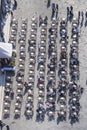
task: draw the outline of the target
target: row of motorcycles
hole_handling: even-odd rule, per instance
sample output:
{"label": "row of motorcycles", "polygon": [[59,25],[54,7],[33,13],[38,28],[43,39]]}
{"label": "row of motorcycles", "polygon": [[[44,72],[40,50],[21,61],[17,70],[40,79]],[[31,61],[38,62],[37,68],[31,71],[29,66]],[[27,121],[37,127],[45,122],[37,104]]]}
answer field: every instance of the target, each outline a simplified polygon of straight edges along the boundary
{"label": "row of motorcycles", "polygon": [[67,35],[67,23],[65,18],[63,18],[60,23],[60,51],[61,49],[60,53],[59,68],[58,75],[59,79],[58,90],[58,100],[57,100],[59,105],[59,109],[57,115],[58,113],[57,123],[61,121],[67,120],[66,119],[66,106],[67,92],[67,87],[68,83],[67,78],[67,65],[68,61],[66,60],[68,60],[67,55],[67,46],[68,42]]}
{"label": "row of motorcycles", "polygon": [[41,34],[40,35],[40,42],[38,46],[38,68],[37,66],[38,72],[38,80],[37,84],[38,92],[38,100],[36,114],[37,112],[36,116],[36,120],[39,121],[44,121],[45,113],[44,103],[45,99],[45,79],[46,65],[46,49],[47,35],[47,19],[46,21],[43,17],[40,29]]}
{"label": "row of motorcycles", "polygon": [[28,75],[28,84],[25,84],[25,93],[27,93],[27,97],[26,101],[25,112],[26,119],[29,119],[33,117],[34,111],[34,92],[35,78],[35,70],[36,56],[36,45],[37,31],[37,18],[33,17],[32,16],[31,22],[30,39],[28,40],[29,46],[28,45],[29,59],[28,70],[29,68],[28,72],[29,70]]}
{"label": "row of motorcycles", "polygon": [[79,121],[79,117],[80,105],[79,101],[81,93],[80,91],[79,78],[79,55],[78,51],[79,47],[79,33],[78,20],[74,18],[72,22],[72,26],[71,35],[72,42],[70,46],[70,64],[69,62],[70,70],[70,78],[71,80],[69,86],[69,115],[70,121],[71,123],[75,123],[75,122]]}
{"label": "row of motorcycles", "polygon": [[47,66],[48,70],[47,74],[48,78],[47,87],[47,101],[46,105],[47,107],[47,111],[48,119],[51,120],[55,118],[55,112],[56,106],[55,108],[56,102],[55,103],[56,99],[56,76],[57,60],[57,41],[56,43],[57,33],[58,21],[54,18],[53,18],[51,23],[51,27],[49,29],[49,34],[48,49],[48,62]]}

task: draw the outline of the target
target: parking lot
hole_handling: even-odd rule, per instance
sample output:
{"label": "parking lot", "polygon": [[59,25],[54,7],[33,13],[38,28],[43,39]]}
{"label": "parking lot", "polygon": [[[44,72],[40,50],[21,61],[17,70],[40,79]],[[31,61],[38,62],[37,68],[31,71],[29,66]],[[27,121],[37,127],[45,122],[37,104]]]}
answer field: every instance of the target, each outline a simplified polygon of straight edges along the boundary
{"label": "parking lot", "polygon": [[[68,0],[67,2],[61,1],[57,2],[57,0],[51,2],[49,7],[47,9],[47,2],[42,0],[42,1],[38,0],[38,1],[33,0],[27,1],[28,0],[22,1],[18,1],[18,5],[17,9],[13,13],[14,18],[12,22],[9,41],[13,44],[13,48],[16,49],[16,67],[15,76],[11,76],[11,74],[7,74],[6,83],[7,81],[6,87],[6,91],[4,99],[6,105],[3,109],[3,122],[9,125],[11,130],[19,129],[26,130],[30,129],[33,130],[39,129],[52,130],[56,129],[65,130],[75,129],[76,130],[80,129],[82,130],[86,130],[87,125],[86,124],[86,112],[87,114],[86,105],[86,95],[87,91],[86,84],[87,73],[86,70],[87,62],[86,55],[87,57],[86,48],[86,32],[85,19],[86,21],[85,15],[86,9],[85,4],[87,3],[83,0],[83,4],[82,2],[80,7],[79,5],[79,1],[72,1],[74,2]],[[67,22],[67,7],[71,7],[72,4],[73,8],[74,19],[72,19]],[[52,17],[52,3],[58,4],[58,14],[57,19]],[[83,24],[81,24],[82,18],[81,14],[79,20],[79,26],[78,24],[78,11],[84,12]],[[75,124],[71,122],[72,113],[76,114],[76,119]],[[74,105],[74,108],[72,110],[72,100],[76,101],[79,105]],[[83,94],[81,94],[81,88],[83,88]],[[71,60],[75,58],[77,60]],[[59,119],[62,118],[62,121]],[[2,128],[5,129],[5,127]]]}

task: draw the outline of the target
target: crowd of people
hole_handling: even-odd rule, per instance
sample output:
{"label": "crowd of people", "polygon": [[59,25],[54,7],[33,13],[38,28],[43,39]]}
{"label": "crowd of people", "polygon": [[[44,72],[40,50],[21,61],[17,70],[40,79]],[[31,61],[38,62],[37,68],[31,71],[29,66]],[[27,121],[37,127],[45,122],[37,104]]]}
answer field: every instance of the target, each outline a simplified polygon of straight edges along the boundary
{"label": "crowd of people", "polygon": [[[40,38],[40,42],[38,45],[37,68],[38,74],[37,81],[38,95],[37,99],[38,103],[37,104],[36,115],[36,119],[41,121],[44,120],[45,114],[45,112],[48,116],[48,119],[51,120],[55,118],[56,106],[56,99],[59,106],[59,109],[57,113],[58,117],[57,119],[57,123],[60,121],[66,120],[67,110],[67,91],[69,88],[69,118],[71,121],[76,121],[79,119],[79,115],[80,105],[79,101],[81,94],[81,89],[78,84],[77,81],[79,81],[79,55],[78,53],[79,37],[78,20],[74,18],[73,20],[72,18],[72,31],[71,29],[72,36],[71,34],[72,43],[70,46],[70,57],[69,62],[70,76],[71,80],[69,84],[67,73],[68,67],[68,56],[67,47],[68,43],[67,26],[67,19],[63,18],[60,23],[60,55],[59,64],[57,61],[57,41],[56,41],[58,34],[58,20],[54,17],[51,22],[51,26],[48,31],[49,34],[48,39],[48,44],[46,44],[47,42],[47,18],[45,17],[46,18],[41,18],[42,20],[40,24],[41,33]],[[29,119],[33,117],[34,110],[34,103],[33,105],[34,95],[35,75],[36,54],[36,47],[37,27],[37,18],[32,17],[32,21],[31,24],[31,28],[30,39],[28,40],[29,48],[28,46],[29,58],[29,68],[28,83],[24,81],[25,61],[25,48],[26,42],[27,22],[27,18],[26,20],[22,20],[21,31],[18,42],[19,44],[19,52],[18,65],[18,69],[16,77],[17,87],[16,94],[15,111],[15,117],[20,117],[21,113],[21,110],[23,95],[27,94],[26,104],[25,109],[25,115],[27,119]],[[56,88],[56,69],[58,69],[58,88]],[[45,80],[46,66],[47,64],[47,87],[45,81]],[[47,59],[46,52],[46,48],[48,45],[48,61],[46,64],[46,57]],[[45,99],[45,85],[46,87],[46,102]],[[46,105],[46,109],[44,106],[44,101]],[[8,114],[7,110],[5,114]],[[7,90],[5,93],[8,94]],[[6,99],[7,101],[7,96]]]}
{"label": "crowd of people", "polygon": [[[67,18],[63,18],[60,20],[59,29],[60,36],[59,37],[59,44],[57,40],[58,36],[58,4],[52,3],[52,9],[51,26],[47,32],[48,21],[48,17],[47,16],[43,18],[39,15],[39,24],[38,23],[38,19],[34,17],[31,20],[31,24],[30,37],[28,41],[29,65],[28,63],[28,67],[29,69],[28,76],[28,83],[24,82],[25,68],[26,67],[25,62],[26,57],[25,53],[26,43],[27,23],[27,19],[22,20],[20,37],[18,41],[19,46],[18,69],[16,76],[17,87],[16,94],[15,111],[14,109],[15,117],[20,117],[21,113],[22,101],[24,94],[25,96],[26,93],[27,97],[25,105],[25,111],[24,113],[26,117],[26,119],[29,119],[33,117],[34,113],[34,95],[35,77],[36,71],[35,73],[36,66],[36,62],[37,64],[37,88],[38,92],[37,103],[36,116],[36,120],[43,121],[46,113],[48,117],[48,120],[52,120],[55,119],[55,114],[57,110],[57,124],[61,121],[66,121],[67,115],[67,108],[69,105],[69,118],[71,123],[78,121],[79,121],[79,118],[80,104],[79,100],[81,96],[82,88],[80,88],[79,81],[80,76],[79,67],[79,55],[78,51],[79,47],[79,24],[78,19],[72,18],[74,17],[73,8],[72,6],[68,7],[67,8]],[[68,29],[68,22],[69,20],[72,25],[71,36],[72,43],[70,45],[70,53],[68,53]],[[37,28],[39,25],[40,32],[40,41],[38,44],[38,55],[36,55],[36,51],[37,33]],[[59,45],[60,49],[59,62],[57,53],[58,54],[57,50]],[[48,3],[47,7],[51,6],[50,5],[50,1],[48,1]],[[14,29],[17,24],[17,23],[14,23]],[[69,101],[68,101],[67,100],[67,96],[69,97]],[[69,79],[68,77],[68,72],[70,77]],[[56,76],[57,71],[58,71],[58,75]],[[79,20],[80,18],[80,12],[79,14]],[[13,31],[13,34],[15,34],[15,31]],[[68,66],[68,61],[69,63],[69,69]],[[47,78],[46,80],[46,76],[47,74]],[[46,81],[47,79],[47,83],[46,85]],[[58,81],[58,83],[55,82]],[[67,101],[68,105],[67,107]],[[58,110],[57,108],[58,105]]]}

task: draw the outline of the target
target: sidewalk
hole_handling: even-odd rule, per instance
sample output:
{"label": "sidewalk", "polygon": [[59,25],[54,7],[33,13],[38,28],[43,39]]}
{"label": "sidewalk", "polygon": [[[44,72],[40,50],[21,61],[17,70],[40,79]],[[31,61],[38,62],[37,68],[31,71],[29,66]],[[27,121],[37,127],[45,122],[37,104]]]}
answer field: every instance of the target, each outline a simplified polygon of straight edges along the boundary
{"label": "sidewalk", "polygon": [[9,14],[8,13],[7,18],[5,25],[3,29],[5,41],[7,44],[9,40],[10,27],[11,18],[11,14]]}

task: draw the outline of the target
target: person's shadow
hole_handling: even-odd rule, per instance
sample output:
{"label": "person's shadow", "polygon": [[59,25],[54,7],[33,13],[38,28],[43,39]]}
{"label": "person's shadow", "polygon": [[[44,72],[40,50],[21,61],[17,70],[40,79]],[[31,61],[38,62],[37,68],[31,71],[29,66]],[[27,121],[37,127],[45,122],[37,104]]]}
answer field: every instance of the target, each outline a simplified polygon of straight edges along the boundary
{"label": "person's shadow", "polygon": [[85,22],[85,28],[87,25],[87,19]]}
{"label": "person's shadow", "polygon": [[84,19],[82,18],[81,25],[82,28],[83,24]]}
{"label": "person's shadow", "polygon": [[47,8],[51,7],[50,6],[50,0],[48,0],[47,3]]}

